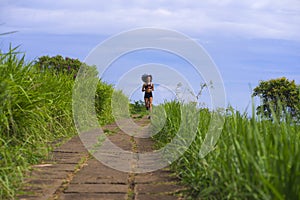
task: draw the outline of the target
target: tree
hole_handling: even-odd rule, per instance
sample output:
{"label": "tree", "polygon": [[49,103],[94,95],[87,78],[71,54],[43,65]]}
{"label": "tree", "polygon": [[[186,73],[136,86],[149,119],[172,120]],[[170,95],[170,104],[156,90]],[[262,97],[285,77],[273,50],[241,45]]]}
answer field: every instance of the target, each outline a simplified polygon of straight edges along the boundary
{"label": "tree", "polygon": [[63,58],[62,56],[58,55],[53,57],[45,56],[39,57],[37,61],[36,60],[36,64],[42,71],[47,70],[53,70],[60,73],[65,73],[76,74],[80,68],[83,64],[82,62],[81,62],[77,59],[67,58],[69,57]]}
{"label": "tree", "polygon": [[253,96],[258,96],[261,100],[261,105],[257,107],[257,114],[261,115],[270,119],[274,119],[275,116],[278,120],[282,119],[286,114],[290,114],[293,118],[299,118],[300,114],[300,87],[296,85],[294,80],[291,81],[284,77],[281,78],[273,79],[266,81],[260,81],[259,85],[254,89]]}

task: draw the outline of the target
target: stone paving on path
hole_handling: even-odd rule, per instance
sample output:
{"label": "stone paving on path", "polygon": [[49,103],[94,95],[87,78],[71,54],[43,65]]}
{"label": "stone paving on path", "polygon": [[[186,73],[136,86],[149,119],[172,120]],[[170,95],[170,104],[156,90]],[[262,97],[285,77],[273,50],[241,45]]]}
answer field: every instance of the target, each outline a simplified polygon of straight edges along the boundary
{"label": "stone paving on path", "polygon": [[[179,185],[178,180],[168,168],[161,169],[153,172],[143,173],[127,173],[110,168],[91,156],[89,154],[78,136],[76,136],[52,152],[52,158],[39,165],[33,166],[33,170],[29,174],[25,181],[24,194],[18,196],[18,199],[25,200],[52,200],[56,199],[63,200],[90,200],[94,199],[113,200],[118,200],[122,199],[131,200],[150,200],[162,199],[169,200],[182,199],[179,193],[185,189]],[[153,141],[149,138],[144,139],[140,138],[134,138],[121,131],[115,123],[104,127],[113,133],[108,136],[111,142],[123,149],[128,151],[139,152],[153,152]],[[147,119],[143,118],[135,122],[140,125],[145,125],[151,122]]]}

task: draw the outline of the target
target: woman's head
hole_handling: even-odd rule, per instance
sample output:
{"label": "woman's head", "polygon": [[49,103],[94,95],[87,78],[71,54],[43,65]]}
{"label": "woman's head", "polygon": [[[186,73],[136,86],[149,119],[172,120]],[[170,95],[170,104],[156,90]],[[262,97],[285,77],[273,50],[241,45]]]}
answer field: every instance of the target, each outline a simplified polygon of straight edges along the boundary
{"label": "woman's head", "polygon": [[152,79],[151,75],[148,75],[146,81],[147,79],[147,83],[148,83],[152,81]]}
{"label": "woman's head", "polygon": [[144,74],[142,77],[142,81],[146,83],[152,82],[152,75],[148,74]]}

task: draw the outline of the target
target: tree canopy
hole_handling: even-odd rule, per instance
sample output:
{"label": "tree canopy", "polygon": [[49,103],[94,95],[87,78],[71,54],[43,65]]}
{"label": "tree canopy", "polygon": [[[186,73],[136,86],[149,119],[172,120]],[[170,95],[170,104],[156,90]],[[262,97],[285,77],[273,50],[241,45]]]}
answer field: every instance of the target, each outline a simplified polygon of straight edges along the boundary
{"label": "tree canopy", "polygon": [[287,113],[294,118],[299,118],[300,114],[300,87],[296,84],[294,80],[291,81],[284,77],[281,78],[273,79],[266,81],[260,81],[259,85],[255,89],[254,87],[253,96],[258,96],[261,100],[261,104],[257,108],[257,114],[261,115],[268,118],[273,119],[275,117],[278,119],[283,118]]}
{"label": "tree canopy", "polygon": [[60,55],[59,55],[51,57],[47,56],[45,56],[39,57],[37,61],[36,60],[36,65],[42,70],[48,70],[46,69],[53,70],[54,70],[58,72],[69,73],[75,73],[75,75],[83,64],[82,62],[77,59],[73,59],[68,57],[65,57],[65,58]]}

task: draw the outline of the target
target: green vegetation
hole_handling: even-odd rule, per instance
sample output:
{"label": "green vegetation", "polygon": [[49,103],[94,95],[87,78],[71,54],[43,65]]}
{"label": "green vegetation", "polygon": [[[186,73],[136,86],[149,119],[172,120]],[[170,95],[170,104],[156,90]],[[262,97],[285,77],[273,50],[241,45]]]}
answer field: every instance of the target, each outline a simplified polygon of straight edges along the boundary
{"label": "green vegetation", "polygon": [[[254,115],[250,119],[246,113],[242,114],[229,108],[225,114],[225,123],[219,140],[213,151],[203,158],[199,157],[199,152],[209,126],[212,112],[204,108],[193,109],[199,117],[199,122],[195,139],[182,156],[173,163],[171,167],[189,189],[186,194],[187,198],[196,199],[300,199],[300,125],[295,119],[299,119],[299,87],[292,81],[283,78],[267,81],[262,81],[254,90],[253,96],[259,96],[262,100],[262,105],[257,108],[258,116]],[[39,162],[46,157],[57,141],[67,139],[77,134],[74,126],[72,108],[72,91],[78,71],[81,65],[91,68],[78,60],[59,56],[52,57],[44,56],[33,62],[25,62],[25,56],[17,52],[17,47],[6,53],[0,53],[0,197],[4,199],[13,199],[22,184],[23,174],[31,165]],[[182,138],[190,136],[191,129],[187,127],[180,127],[181,120],[185,120],[185,125],[190,125],[195,121],[188,117],[181,118],[183,103],[172,101],[156,107],[164,107],[166,117],[165,126],[161,120],[163,113],[154,110],[153,127],[159,128],[164,127],[153,137],[158,148],[165,146],[173,139],[180,128],[183,132]],[[95,108],[99,122],[103,125],[112,122],[114,118],[112,112],[113,87],[98,80],[95,97]],[[128,107],[132,117],[142,117],[148,113],[145,108],[143,102],[139,101],[129,104],[128,99],[117,90],[113,104],[116,109],[116,117],[127,117]],[[106,128],[105,135],[113,135],[117,130],[110,131]],[[102,135],[96,145],[101,145],[104,139]],[[174,145],[180,145],[181,151],[184,141],[179,141]],[[253,114],[255,109],[253,105]]]}
{"label": "green vegetation", "polygon": [[275,119],[274,115],[276,116],[278,121],[284,119],[286,112],[295,119],[300,119],[300,86],[296,85],[294,80],[290,81],[284,77],[281,78],[268,80],[269,81],[261,81],[258,86],[254,89],[253,96],[257,96],[261,98],[262,105],[257,107],[257,114],[258,114],[270,119]]}
{"label": "green vegetation", "polygon": [[[191,199],[296,199],[300,199],[300,127],[293,121],[288,121],[280,123],[267,120],[259,119],[255,116],[248,118],[246,113],[242,114],[230,108],[226,113],[225,122],[221,136],[213,151],[203,158],[200,158],[199,151],[202,144],[210,122],[211,116],[211,112],[207,109],[198,109],[199,121],[196,138],[186,152],[176,161],[170,166],[176,172],[182,181],[189,189],[186,195]],[[181,121],[180,110],[182,104],[178,102],[169,102],[164,104],[167,117],[166,123],[163,129],[154,138],[159,148],[165,146],[177,133]]]}
{"label": "green vegetation", "polygon": [[134,101],[134,103],[131,103],[129,107],[130,113],[133,118],[141,118],[149,113],[148,112],[146,109],[143,101],[139,100],[140,101]]}
{"label": "green vegetation", "polygon": [[103,129],[103,131],[106,136],[110,136],[115,134],[118,133],[119,129],[120,131],[119,127],[114,128],[113,130],[109,129]]}
{"label": "green vegetation", "polygon": [[67,73],[76,75],[76,74],[82,65],[85,65],[77,59],[67,58],[69,57],[63,58],[62,56],[58,55],[53,57],[45,56],[40,56],[36,62],[37,67],[42,71],[48,70],[50,69],[57,72],[58,73]]}
{"label": "green vegetation", "polygon": [[[40,162],[44,158],[45,158],[55,142],[69,138],[77,133],[74,126],[72,111],[72,92],[78,67],[83,64],[80,61],[59,56],[53,57],[43,57],[35,62],[25,62],[25,56],[17,52],[17,48],[13,48],[7,53],[0,53],[0,197],[3,199],[13,199],[21,185],[24,172],[33,164]],[[101,124],[112,122],[113,118],[111,112],[111,97],[113,90],[112,86],[103,83],[99,80],[97,87],[96,98],[96,111]],[[56,66],[64,66],[62,69]]]}

